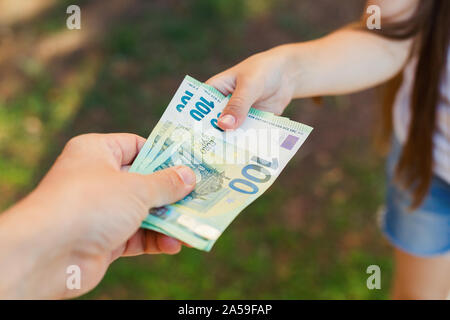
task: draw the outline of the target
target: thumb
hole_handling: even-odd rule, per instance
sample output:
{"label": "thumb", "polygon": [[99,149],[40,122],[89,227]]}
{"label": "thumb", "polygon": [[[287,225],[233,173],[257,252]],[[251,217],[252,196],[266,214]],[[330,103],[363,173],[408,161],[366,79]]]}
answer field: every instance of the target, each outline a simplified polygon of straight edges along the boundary
{"label": "thumb", "polygon": [[138,175],[144,185],[141,195],[143,198],[145,205],[149,208],[157,207],[173,203],[183,198],[191,192],[194,188],[196,180],[196,177],[194,173],[189,167],[183,166],[177,166],[158,171],[149,175]]}
{"label": "thumb", "polygon": [[258,98],[256,90],[247,80],[241,80],[240,82],[238,77],[236,84],[236,87],[227,105],[222,112],[222,113],[218,120],[218,124],[222,129],[227,130],[235,129],[239,127],[245,121],[248,111]]}

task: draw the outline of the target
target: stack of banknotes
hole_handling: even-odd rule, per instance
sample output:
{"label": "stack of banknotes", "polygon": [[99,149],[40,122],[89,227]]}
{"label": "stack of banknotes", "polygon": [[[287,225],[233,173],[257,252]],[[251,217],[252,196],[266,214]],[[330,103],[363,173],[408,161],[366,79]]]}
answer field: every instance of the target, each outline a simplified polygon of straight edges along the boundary
{"label": "stack of banknotes", "polygon": [[196,186],[192,193],[176,203],[162,207],[151,209],[141,227],[168,235],[201,250],[210,251],[215,242],[226,228],[240,212],[262,194],[272,184],[312,131],[311,127],[271,113],[251,108],[246,119],[239,129],[223,131],[217,124],[217,120],[229,99],[216,89],[198,81],[190,76],[186,76],[151,134],[130,168],[131,172],[147,174],[173,166],[186,165],[196,173]]}

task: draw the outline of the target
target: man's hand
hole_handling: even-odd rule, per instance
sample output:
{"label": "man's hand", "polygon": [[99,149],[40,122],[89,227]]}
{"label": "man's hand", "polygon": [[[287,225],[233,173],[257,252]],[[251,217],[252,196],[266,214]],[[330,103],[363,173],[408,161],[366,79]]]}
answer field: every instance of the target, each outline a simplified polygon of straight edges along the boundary
{"label": "man's hand", "polygon": [[[69,141],[54,165],[35,190],[26,198],[0,216],[0,296],[22,298],[57,298],[78,296],[93,288],[99,283],[111,262],[120,256],[161,253],[175,254],[182,248],[180,242],[167,236],[139,228],[150,208],[172,203],[183,198],[193,190],[195,183],[195,174],[188,167],[175,167],[147,175],[126,172],[125,167],[129,166],[146,140],[133,134],[89,134],[76,137]],[[81,287],[78,291],[66,289],[67,269],[69,265],[78,265],[81,270]]]}

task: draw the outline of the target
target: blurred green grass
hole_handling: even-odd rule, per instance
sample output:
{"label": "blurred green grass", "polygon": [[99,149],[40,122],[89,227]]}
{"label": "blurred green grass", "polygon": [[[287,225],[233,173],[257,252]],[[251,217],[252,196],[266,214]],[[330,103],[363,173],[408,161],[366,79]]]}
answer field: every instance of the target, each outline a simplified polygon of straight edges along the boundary
{"label": "blurred green grass", "polygon": [[[286,112],[290,117],[316,127],[311,137],[272,187],[237,218],[218,241],[210,254],[186,248],[177,256],[150,256],[122,259],[115,261],[99,286],[83,298],[117,298],[234,299],[257,298],[292,299],[382,299],[388,297],[392,266],[389,249],[377,229],[375,214],[383,200],[383,176],[382,161],[370,148],[370,124],[373,117],[369,94],[364,93],[355,97],[326,98],[324,108],[317,108],[307,101],[294,101]],[[66,141],[72,136],[87,132],[134,132],[146,137],[161,115],[174,91],[186,73],[203,80],[254,53],[288,41],[303,41],[317,37],[357,18],[362,5],[361,1],[348,1],[345,5],[325,0],[310,2],[263,0],[198,0],[189,2],[167,1],[135,1],[109,21],[93,42],[86,46],[46,63],[36,58],[32,49],[13,60],[21,85],[11,96],[0,98],[0,151],[1,193],[0,208],[5,208],[31,190],[50,166]],[[19,41],[44,38],[65,31],[65,8],[70,1],[61,1],[44,14],[11,29]],[[368,290],[366,286],[366,267],[372,264],[380,265],[382,272],[382,290]],[[81,1],[80,5],[84,14],[94,1]]]}

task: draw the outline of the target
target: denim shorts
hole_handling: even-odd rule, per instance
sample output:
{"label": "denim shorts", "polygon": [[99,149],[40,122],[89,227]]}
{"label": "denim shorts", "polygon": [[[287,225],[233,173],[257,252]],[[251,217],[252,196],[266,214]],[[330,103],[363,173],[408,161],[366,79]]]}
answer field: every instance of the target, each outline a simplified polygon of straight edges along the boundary
{"label": "denim shorts", "polygon": [[416,256],[427,257],[443,255],[450,253],[450,184],[436,176],[432,178],[430,189],[426,197],[420,206],[416,209],[410,211],[411,194],[407,191],[399,187],[393,180],[396,165],[402,149],[400,143],[394,139],[389,157],[387,163],[387,175],[388,181],[387,186],[386,209],[381,220],[381,227],[383,232],[394,246],[406,252]]}

